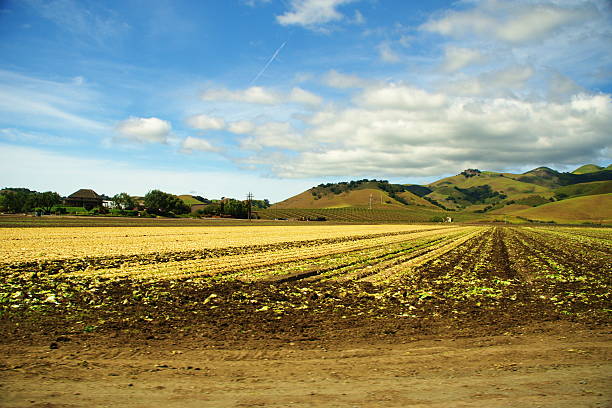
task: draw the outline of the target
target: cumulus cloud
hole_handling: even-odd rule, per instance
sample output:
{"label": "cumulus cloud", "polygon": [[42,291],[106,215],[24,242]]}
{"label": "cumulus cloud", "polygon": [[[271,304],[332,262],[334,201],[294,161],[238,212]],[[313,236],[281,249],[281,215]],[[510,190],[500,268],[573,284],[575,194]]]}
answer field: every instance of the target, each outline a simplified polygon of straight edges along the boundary
{"label": "cumulus cloud", "polygon": [[500,70],[492,71],[483,73],[477,76],[448,83],[443,85],[444,89],[449,93],[454,95],[471,96],[512,96],[525,87],[526,83],[534,76],[535,70],[530,66],[512,66]]}
{"label": "cumulus cloud", "polygon": [[442,69],[447,72],[454,72],[473,64],[483,61],[485,58],[478,50],[463,48],[452,46],[445,49],[445,57]]}
{"label": "cumulus cloud", "polygon": [[588,3],[577,6],[567,2],[564,6],[551,3],[536,4],[517,1],[509,2],[492,0],[476,3],[475,8],[459,11],[448,11],[442,17],[431,19],[422,25],[421,29],[452,37],[462,37],[473,35],[496,38],[501,41],[513,44],[517,44],[540,40],[549,36],[556,31],[575,24],[587,21],[598,14],[597,9]]}
{"label": "cumulus cloud", "polygon": [[385,86],[368,88],[355,99],[358,104],[376,108],[382,108],[412,110],[419,110],[440,108],[446,104],[446,96],[440,93],[432,93],[416,88],[407,86],[390,84]]}
{"label": "cumulus cloud", "polygon": [[549,100],[558,102],[567,100],[570,97],[574,95],[587,92],[586,90],[570,78],[559,73],[553,73],[550,78],[549,82],[548,95]]}
{"label": "cumulus cloud", "polygon": [[190,136],[183,140],[181,146],[183,151],[188,153],[193,151],[214,152],[218,152],[220,149],[214,146],[207,140],[200,138],[192,137]]}
{"label": "cumulus cloud", "polygon": [[303,150],[306,146],[302,138],[288,122],[269,122],[255,127],[252,132],[252,136],[242,139],[240,143],[242,148],[248,150],[262,150],[265,148],[278,148],[297,151]]}
{"label": "cumulus cloud", "polygon": [[276,17],[277,22],[282,25],[299,25],[309,28],[326,23],[343,19],[345,16],[336,9],[340,6],[352,2],[356,0],[291,0],[290,5],[290,10]]}
{"label": "cumulus cloud", "polygon": [[167,143],[169,135],[171,131],[171,124],[167,121],[155,117],[147,118],[131,117],[117,124],[117,130],[121,138],[132,141],[142,143]]}
{"label": "cumulus cloud", "polygon": [[223,88],[208,90],[202,93],[201,98],[207,101],[230,101],[251,103],[258,104],[276,104],[281,102],[281,97],[277,93],[258,86],[254,86],[243,90],[238,90],[234,91]]}
{"label": "cumulus cloud", "polygon": [[255,124],[249,121],[236,121],[238,122],[233,122],[229,124],[228,129],[231,132],[237,134],[247,134],[253,132],[255,129]]}
{"label": "cumulus cloud", "polygon": [[[549,163],[560,165],[577,163],[605,158],[612,147],[608,129],[612,127],[612,104],[609,95],[578,94],[563,102],[530,101],[509,97],[469,97],[430,92],[405,85],[388,85],[364,89],[355,99],[355,105],[342,109],[326,109],[315,113],[304,120],[303,130],[298,131],[287,123],[272,123],[256,127],[251,136],[243,141],[243,147],[256,152],[249,159],[251,163],[266,167],[280,177],[367,176],[421,177],[437,175],[470,167],[490,169],[515,169],[519,166],[539,165]],[[256,159],[269,154],[269,148],[287,152],[289,159],[271,162]]]}
{"label": "cumulus cloud", "polygon": [[313,106],[320,105],[323,101],[321,97],[313,93],[298,87],[294,87],[289,93],[285,94],[258,86],[254,86],[241,90],[230,90],[222,88],[204,91],[201,96],[203,100],[210,101],[227,101],[248,103],[269,105],[273,105],[285,103],[295,103]]}
{"label": "cumulus cloud", "polygon": [[189,117],[186,121],[189,126],[195,129],[204,130],[220,130],[225,128],[225,121],[221,118],[213,117],[202,114]]}
{"label": "cumulus cloud", "polygon": [[335,88],[343,89],[350,88],[362,88],[369,85],[370,81],[360,77],[354,75],[344,74],[339,72],[335,70],[330,70],[324,75],[322,80],[324,84],[330,87]]}
{"label": "cumulus cloud", "polygon": [[289,95],[289,100],[293,102],[308,105],[315,106],[320,105],[323,101],[321,97],[298,87],[294,87]]}

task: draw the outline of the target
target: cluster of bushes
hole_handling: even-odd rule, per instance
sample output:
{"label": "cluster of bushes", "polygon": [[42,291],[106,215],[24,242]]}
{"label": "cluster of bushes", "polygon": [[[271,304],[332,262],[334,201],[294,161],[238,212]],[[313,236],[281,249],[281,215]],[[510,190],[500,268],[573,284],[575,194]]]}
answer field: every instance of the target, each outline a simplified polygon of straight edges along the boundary
{"label": "cluster of bushes", "polygon": [[514,204],[527,205],[533,207],[548,203],[554,200],[550,199],[547,199],[539,195],[532,195],[518,200],[510,201],[506,204]]}
{"label": "cluster of bushes", "polygon": [[58,193],[49,191],[45,192],[39,192],[23,188],[8,188],[0,191],[0,211],[14,213],[22,213],[34,211],[38,211],[46,213],[50,213],[53,207],[61,203],[62,200]]}
{"label": "cluster of bushes", "polygon": [[213,202],[207,205],[196,212],[200,215],[207,216],[225,216],[244,219],[248,218],[248,203],[233,199],[224,199],[224,200]]}
{"label": "cluster of bushes", "polygon": [[456,190],[463,194],[465,199],[473,204],[484,203],[488,200],[493,198],[502,199],[508,198],[505,194],[495,191],[488,185],[477,186],[471,187],[464,189],[457,187],[455,187]]}
{"label": "cluster of bushes", "polygon": [[181,214],[190,214],[191,208],[178,197],[174,195],[157,190],[152,190],[145,195],[144,199],[144,203],[147,213],[150,214],[172,217]]}
{"label": "cluster of bushes", "polygon": [[480,175],[481,173],[481,171],[477,169],[467,169],[459,173],[467,178],[468,178]]}

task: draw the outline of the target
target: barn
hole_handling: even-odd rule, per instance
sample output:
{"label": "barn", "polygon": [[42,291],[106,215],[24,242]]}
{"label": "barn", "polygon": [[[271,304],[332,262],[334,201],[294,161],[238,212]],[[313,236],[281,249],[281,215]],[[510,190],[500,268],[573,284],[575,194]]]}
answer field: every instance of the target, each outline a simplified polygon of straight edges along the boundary
{"label": "barn", "polygon": [[102,206],[103,202],[103,198],[97,194],[94,190],[88,189],[80,189],[66,198],[64,201],[64,205],[71,207],[83,207],[88,210],[90,210],[95,207]]}

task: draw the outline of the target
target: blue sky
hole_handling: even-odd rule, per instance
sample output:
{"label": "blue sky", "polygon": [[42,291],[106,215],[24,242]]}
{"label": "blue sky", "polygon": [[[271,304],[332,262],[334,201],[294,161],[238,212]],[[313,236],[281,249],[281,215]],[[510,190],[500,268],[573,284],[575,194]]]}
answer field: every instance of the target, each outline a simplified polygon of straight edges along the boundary
{"label": "blue sky", "polygon": [[609,165],[612,122],[612,10],[608,1],[559,1],[527,0],[505,1],[302,0],[145,1],[0,0],[0,187],[20,186],[69,194],[83,187],[111,195],[124,191],[140,196],[155,188],[177,194],[191,193],[213,198],[224,196],[241,198],[251,191],[256,197],[279,201],[322,182],[375,178],[404,183],[426,183],[469,167],[501,171],[523,171],[543,164],[566,171],[585,163]]}

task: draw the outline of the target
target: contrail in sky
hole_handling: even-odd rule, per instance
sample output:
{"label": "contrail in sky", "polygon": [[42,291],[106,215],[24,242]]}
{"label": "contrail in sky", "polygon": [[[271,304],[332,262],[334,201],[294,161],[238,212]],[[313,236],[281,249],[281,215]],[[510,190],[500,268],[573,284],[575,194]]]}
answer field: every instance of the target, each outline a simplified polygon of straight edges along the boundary
{"label": "contrail in sky", "polygon": [[269,65],[273,62],[285,45],[286,45],[287,41],[285,41],[274,53],[262,69],[250,83],[251,86],[255,81],[257,81],[261,75],[265,72]]}

